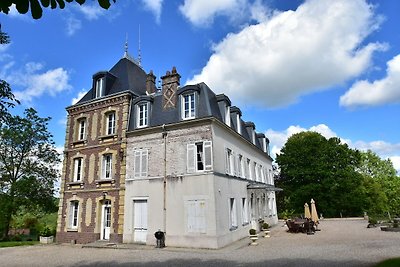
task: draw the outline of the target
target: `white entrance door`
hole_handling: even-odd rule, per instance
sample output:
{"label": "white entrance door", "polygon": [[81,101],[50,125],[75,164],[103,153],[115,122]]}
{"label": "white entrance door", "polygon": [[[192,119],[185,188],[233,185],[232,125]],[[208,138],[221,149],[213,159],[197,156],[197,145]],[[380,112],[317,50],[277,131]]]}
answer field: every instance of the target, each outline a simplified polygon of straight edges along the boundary
{"label": "white entrance door", "polygon": [[140,242],[144,243],[146,242],[147,230],[147,200],[134,200],[134,242]]}
{"label": "white entrance door", "polygon": [[102,220],[101,224],[102,228],[101,233],[101,239],[104,240],[109,240],[110,236],[111,218],[111,201],[109,200],[105,200],[102,206]]}

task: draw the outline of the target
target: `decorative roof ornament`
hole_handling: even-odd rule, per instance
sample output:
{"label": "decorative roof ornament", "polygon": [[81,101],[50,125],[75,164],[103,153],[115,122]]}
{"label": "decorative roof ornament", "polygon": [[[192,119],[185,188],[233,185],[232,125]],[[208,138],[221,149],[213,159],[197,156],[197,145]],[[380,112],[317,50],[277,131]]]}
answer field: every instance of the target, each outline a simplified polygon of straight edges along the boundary
{"label": "decorative roof ornament", "polygon": [[123,58],[125,58],[129,60],[134,63],[140,67],[141,67],[140,61],[135,60],[134,58],[129,55],[128,50],[128,35],[126,32],[126,39],[124,47],[124,53]]}
{"label": "decorative roof ornament", "polygon": [[140,23],[139,25],[139,31],[138,46],[138,61],[140,67],[141,65],[141,32]]}

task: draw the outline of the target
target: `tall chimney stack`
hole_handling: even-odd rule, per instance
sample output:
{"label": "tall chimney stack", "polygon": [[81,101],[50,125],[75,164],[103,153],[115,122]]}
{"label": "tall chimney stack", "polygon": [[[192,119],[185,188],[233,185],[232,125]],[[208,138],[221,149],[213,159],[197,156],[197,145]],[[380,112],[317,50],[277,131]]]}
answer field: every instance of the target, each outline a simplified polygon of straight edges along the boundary
{"label": "tall chimney stack", "polygon": [[146,84],[146,91],[148,94],[152,94],[155,93],[156,89],[155,83],[156,77],[153,73],[153,72],[151,69],[148,75],[147,73]]}
{"label": "tall chimney stack", "polygon": [[166,75],[161,77],[162,81],[163,106],[164,110],[168,109],[175,108],[177,104],[177,91],[178,87],[180,84],[180,77],[181,77],[177,72],[176,67],[173,67],[171,72],[169,71],[166,72]]}

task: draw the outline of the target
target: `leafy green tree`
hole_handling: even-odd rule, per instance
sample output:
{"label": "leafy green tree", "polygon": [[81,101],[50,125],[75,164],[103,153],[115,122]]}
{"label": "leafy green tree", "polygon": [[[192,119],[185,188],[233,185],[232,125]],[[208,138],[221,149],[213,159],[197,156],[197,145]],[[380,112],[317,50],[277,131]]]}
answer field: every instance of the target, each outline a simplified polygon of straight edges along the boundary
{"label": "leafy green tree", "polygon": [[[42,18],[43,8],[49,8],[54,9],[58,8],[63,9],[67,3],[75,2],[82,5],[87,1],[83,0],[2,0],[0,3],[0,12],[8,14],[10,10],[10,6],[14,4],[16,8],[19,13],[24,14],[31,10],[32,18],[36,19]],[[116,0],[97,0],[99,4],[102,8],[107,9],[111,6],[110,1],[116,2]]]}
{"label": "leafy green tree", "polygon": [[396,171],[390,159],[383,160],[376,154],[369,150],[366,152],[362,152],[361,157],[362,159],[360,165],[359,170],[367,179],[371,180],[370,184],[374,183],[376,185],[372,185],[384,195],[381,201],[385,203],[385,205],[377,203],[383,207],[376,209],[376,213],[381,213],[385,211],[389,211],[395,214],[400,214],[400,177],[397,176]]}
{"label": "leafy green tree", "polygon": [[59,160],[59,155],[55,148],[51,133],[47,129],[49,118],[41,118],[33,108],[25,109],[24,116],[11,116],[0,128],[0,216],[3,220],[4,226],[3,237],[7,237],[11,219],[21,206],[29,207],[36,206],[42,207],[45,210],[54,210],[54,202],[53,198],[54,188],[54,184],[58,176],[58,172],[55,167]]}
{"label": "leafy green tree", "polygon": [[[0,78],[0,126],[4,121],[7,117],[9,115],[8,108],[14,107],[16,103],[20,103],[19,102],[12,93],[11,89],[8,83]],[[1,24],[0,27],[0,45],[9,43],[11,41],[10,40],[9,36],[5,33],[1,31]]]}
{"label": "leafy green tree", "polygon": [[280,177],[277,181],[277,186],[283,188],[284,191],[277,196],[280,197],[285,197],[290,200],[285,207],[278,207],[282,209],[294,210],[298,213],[302,213],[304,209],[304,203],[309,202],[312,197],[318,205],[318,210],[328,217],[343,215],[344,216],[357,215],[363,212],[365,193],[365,189],[363,186],[363,176],[355,170],[361,160],[359,151],[350,149],[346,144],[342,144],[339,138],[333,138],[327,139],[318,133],[314,132],[301,132],[290,137],[282,149],[276,160],[281,172]]}

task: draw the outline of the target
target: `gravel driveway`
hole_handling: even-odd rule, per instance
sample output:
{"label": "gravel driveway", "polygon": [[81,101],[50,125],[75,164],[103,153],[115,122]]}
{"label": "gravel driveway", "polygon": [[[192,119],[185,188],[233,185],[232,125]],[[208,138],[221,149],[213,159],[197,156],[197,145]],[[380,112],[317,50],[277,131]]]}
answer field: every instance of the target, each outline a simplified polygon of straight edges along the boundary
{"label": "gravel driveway", "polygon": [[338,219],[336,220],[323,220],[320,225],[321,230],[314,235],[296,234],[286,233],[287,227],[281,222],[271,229],[271,238],[259,238],[259,246],[248,246],[249,242],[247,238],[239,241],[225,248],[218,250],[172,248],[157,249],[148,246],[122,245],[119,249],[93,248],[83,248],[78,245],[41,245],[26,247],[0,248],[0,266],[114,266],[118,267],[129,266],[253,266],[363,266],[373,266],[375,262],[394,257],[400,257],[400,233],[383,232],[378,228],[366,229],[367,221],[356,219],[350,220]]}

